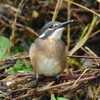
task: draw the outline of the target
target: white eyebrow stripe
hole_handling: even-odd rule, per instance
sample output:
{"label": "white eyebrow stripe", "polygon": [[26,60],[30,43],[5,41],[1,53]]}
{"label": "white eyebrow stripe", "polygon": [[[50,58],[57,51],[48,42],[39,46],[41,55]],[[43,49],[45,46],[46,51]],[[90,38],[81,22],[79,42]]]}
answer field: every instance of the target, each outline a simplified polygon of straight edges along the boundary
{"label": "white eyebrow stripe", "polygon": [[40,35],[39,38],[41,38],[45,37],[45,33],[44,33]]}
{"label": "white eyebrow stripe", "polygon": [[[49,28],[46,30],[40,35],[39,38],[42,38],[48,36],[48,34],[51,33],[49,32],[50,30],[53,30]],[[48,34],[47,34],[48,31]],[[49,30],[49,31],[48,30]]]}
{"label": "white eyebrow stripe", "polygon": [[40,38],[42,38],[46,36],[47,30],[43,32],[39,37]]}

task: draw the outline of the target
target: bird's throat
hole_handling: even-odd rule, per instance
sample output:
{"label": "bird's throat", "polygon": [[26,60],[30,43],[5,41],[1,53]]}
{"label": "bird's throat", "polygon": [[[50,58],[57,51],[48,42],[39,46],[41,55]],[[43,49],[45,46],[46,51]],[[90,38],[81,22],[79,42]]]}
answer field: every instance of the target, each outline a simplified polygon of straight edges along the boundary
{"label": "bird's throat", "polygon": [[64,28],[60,28],[56,30],[48,37],[50,38],[53,39],[51,38],[56,39],[61,39],[63,32]]}

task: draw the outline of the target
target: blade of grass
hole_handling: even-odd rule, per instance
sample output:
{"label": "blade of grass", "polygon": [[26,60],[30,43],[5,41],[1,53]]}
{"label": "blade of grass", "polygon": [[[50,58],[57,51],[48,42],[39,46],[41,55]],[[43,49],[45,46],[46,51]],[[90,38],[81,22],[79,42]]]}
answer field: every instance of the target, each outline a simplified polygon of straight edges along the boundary
{"label": "blade of grass", "polygon": [[13,42],[15,41],[13,41],[15,37],[16,25],[18,15],[20,14],[23,7],[24,0],[21,0],[21,1],[18,6],[19,12],[16,12],[15,15],[14,22],[13,20],[12,27],[12,32],[10,37],[10,41],[11,40],[13,45],[15,44]]}
{"label": "blade of grass", "polygon": [[[67,48],[69,51],[71,39],[70,34],[70,24],[68,24],[67,29]],[[68,11],[67,16],[68,14],[67,19],[68,20],[70,20],[71,14],[71,4],[72,3],[68,2],[67,13]]]}
{"label": "blade of grass", "polygon": [[58,0],[56,5],[54,13],[52,19],[52,21],[55,21],[57,17],[59,11],[62,5],[63,1],[64,0]]}
{"label": "blade of grass", "polygon": [[86,10],[99,17],[100,17],[100,14],[86,7],[82,5],[72,1],[73,0],[63,0],[66,2],[70,2],[72,4],[84,9],[85,10]]}
{"label": "blade of grass", "polygon": [[85,26],[85,27],[82,33],[81,32],[81,36],[79,38],[80,41],[85,35],[89,27],[89,25]]}
{"label": "blade of grass", "polygon": [[[81,48],[86,42],[90,36],[90,34],[92,33],[92,31],[96,24],[96,22],[98,18],[97,18],[97,16],[94,16],[93,19],[90,25],[89,25],[89,28],[87,24],[86,28],[83,30],[83,32],[81,33],[86,34],[84,36],[83,35],[81,39],[79,39],[79,42],[75,46],[74,48],[72,48],[72,50],[70,50],[69,54],[70,56],[73,55],[78,49]],[[88,27],[88,28],[87,27]],[[85,32],[84,32],[85,31]]]}

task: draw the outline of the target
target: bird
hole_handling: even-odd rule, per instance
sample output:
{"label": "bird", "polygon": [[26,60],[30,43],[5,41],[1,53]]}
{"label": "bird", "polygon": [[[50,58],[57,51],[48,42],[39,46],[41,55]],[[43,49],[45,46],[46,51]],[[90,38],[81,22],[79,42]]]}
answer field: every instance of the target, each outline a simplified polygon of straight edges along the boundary
{"label": "bird", "polygon": [[66,50],[66,46],[64,42],[61,38],[62,38],[62,36],[65,26],[66,26],[71,23],[73,22],[73,20],[69,20],[67,21],[61,22],[55,21],[51,21],[44,25],[40,32],[41,33],[37,39],[32,44],[29,50],[29,55],[32,66],[34,72],[38,77],[38,75],[51,76],[49,77],[58,75],[63,72],[66,66],[66,56],[65,52]]}

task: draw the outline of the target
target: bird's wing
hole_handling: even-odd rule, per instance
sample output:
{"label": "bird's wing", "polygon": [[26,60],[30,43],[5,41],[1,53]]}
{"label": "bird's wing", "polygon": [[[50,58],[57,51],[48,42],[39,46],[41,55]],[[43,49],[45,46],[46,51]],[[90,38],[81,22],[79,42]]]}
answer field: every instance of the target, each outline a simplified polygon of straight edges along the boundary
{"label": "bird's wing", "polygon": [[36,75],[37,71],[36,73],[36,45],[33,43],[30,48],[29,53],[29,55],[31,62],[33,70],[33,71]]}

